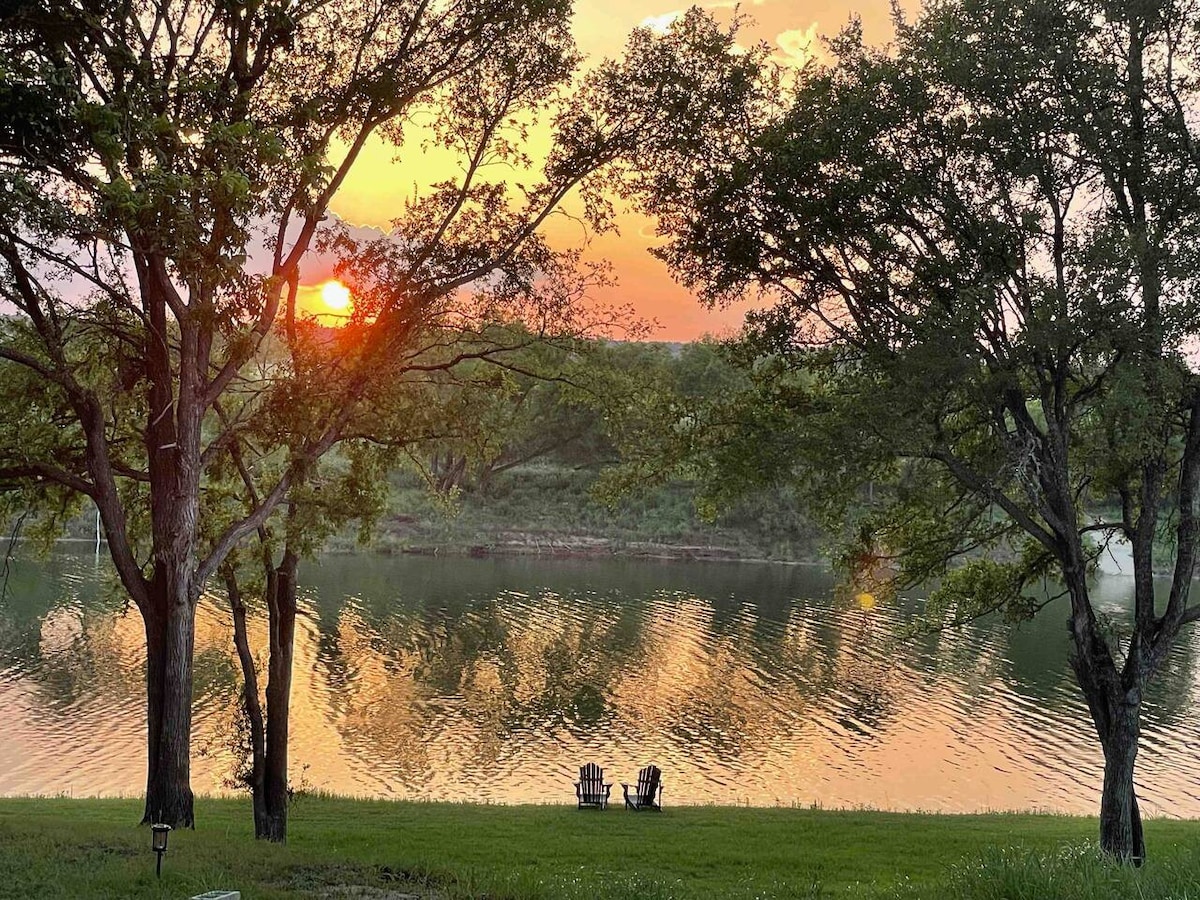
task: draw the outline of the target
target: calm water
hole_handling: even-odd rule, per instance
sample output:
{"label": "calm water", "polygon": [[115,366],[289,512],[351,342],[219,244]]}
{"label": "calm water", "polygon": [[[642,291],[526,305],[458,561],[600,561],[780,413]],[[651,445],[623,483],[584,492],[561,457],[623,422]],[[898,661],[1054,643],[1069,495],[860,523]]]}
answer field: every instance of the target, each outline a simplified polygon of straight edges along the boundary
{"label": "calm water", "polygon": [[[619,783],[653,760],[664,770],[664,802],[846,805],[955,811],[1014,808],[1093,812],[1101,776],[1101,758],[1066,663],[1065,609],[1053,609],[1015,632],[996,622],[898,645],[892,631],[919,607],[913,598],[865,612],[833,601],[830,577],[814,569],[763,565],[343,557],[306,567],[297,641],[292,743],[293,775],[302,785],[355,795],[570,803],[577,766],[595,760]],[[141,620],[112,587],[110,571],[87,554],[61,551],[49,560],[17,559],[0,610],[0,794],[138,794],[144,775]],[[1196,716],[1198,650],[1194,633],[1172,660],[1148,711],[1139,766],[1144,807],[1150,814],[1200,816],[1200,719]],[[201,606],[198,631],[195,788],[220,793],[232,765],[229,743],[239,684],[225,608],[216,597]],[[1129,581],[1110,575],[1098,586],[1103,600],[1116,613]],[[261,647],[265,623],[258,620],[252,636]]]}

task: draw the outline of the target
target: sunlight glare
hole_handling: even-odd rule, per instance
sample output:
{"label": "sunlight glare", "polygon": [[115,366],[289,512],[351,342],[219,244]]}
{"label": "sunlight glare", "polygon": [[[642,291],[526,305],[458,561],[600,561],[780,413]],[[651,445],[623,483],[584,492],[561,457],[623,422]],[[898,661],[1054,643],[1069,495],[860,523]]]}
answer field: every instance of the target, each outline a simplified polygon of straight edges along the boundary
{"label": "sunlight glare", "polygon": [[321,288],[321,294],[322,300],[327,307],[334,310],[346,310],[351,304],[351,293],[348,287],[336,280],[331,280],[324,283]]}

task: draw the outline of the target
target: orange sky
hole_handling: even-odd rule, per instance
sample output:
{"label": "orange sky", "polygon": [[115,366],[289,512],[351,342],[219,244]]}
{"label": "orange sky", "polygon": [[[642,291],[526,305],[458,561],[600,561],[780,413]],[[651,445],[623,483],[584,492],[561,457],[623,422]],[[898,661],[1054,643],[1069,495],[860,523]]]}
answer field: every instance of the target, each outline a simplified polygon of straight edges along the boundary
{"label": "orange sky", "polygon": [[[596,292],[600,300],[634,306],[641,317],[658,322],[650,337],[657,340],[691,340],[706,333],[724,334],[738,329],[745,308],[707,311],[688,292],[673,282],[665,266],[646,251],[654,242],[652,221],[628,213],[620,218],[620,235],[608,234],[594,239],[588,254],[612,262],[618,282],[617,287]],[[781,60],[801,59],[813,36],[837,32],[855,12],[862,17],[868,40],[882,41],[890,37],[889,0],[854,0],[848,3],[831,0],[744,0],[740,8],[755,21],[747,38],[765,40],[778,47]],[[385,228],[418,182],[430,183],[436,177],[413,171],[410,159],[401,164],[394,161],[394,150],[379,143],[368,148],[332,205],[334,213],[355,224]],[[575,33],[580,48],[592,61],[619,54],[631,28],[653,19],[664,23],[687,6],[670,0],[576,0]],[[730,15],[734,1],[702,4],[719,15]],[[328,270],[307,271],[305,280],[316,284],[328,277]],[[430,172],[437,169],[436,160],[422,160]],[[315,300],[319,292],[315,289],[305,292]]]}

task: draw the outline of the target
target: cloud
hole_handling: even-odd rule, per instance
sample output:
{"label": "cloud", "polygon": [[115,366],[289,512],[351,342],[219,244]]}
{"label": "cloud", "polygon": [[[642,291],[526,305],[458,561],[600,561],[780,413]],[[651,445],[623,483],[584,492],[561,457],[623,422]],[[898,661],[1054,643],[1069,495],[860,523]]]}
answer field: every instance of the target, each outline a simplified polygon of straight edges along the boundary
{"label": "cloud", "polygon": [[719,2],[714,2],[700,5],[705,9],[735,9],[749,5],[752,6],[762,6],[769,0],[753,0],[748,4],[742,0],[719,0]]}
{"label": "cloud", "polygon": [[776,37],[775,42],[780,51],[777,55],[777,59],[783,64],[796,67],[801,67],[814,57],[819,49],[820,37],[818,31],[818,23],[814,21],[807,29],[790,29],[779,33]]}
{"label": "cloud", "polygon": [[654,16],[648,16],[639,23],[639,27],[647,27],[653,30],[661,33],[665,33],[676,19],[683,15],[683,10],[678,10]]}

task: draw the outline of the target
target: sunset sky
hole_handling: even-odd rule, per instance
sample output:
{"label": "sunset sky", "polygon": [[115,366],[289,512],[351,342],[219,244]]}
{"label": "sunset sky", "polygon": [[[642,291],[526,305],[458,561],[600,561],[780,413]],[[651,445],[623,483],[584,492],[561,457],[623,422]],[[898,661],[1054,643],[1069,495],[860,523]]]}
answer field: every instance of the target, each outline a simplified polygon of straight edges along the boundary
{"label": "sunset sky", "polygon": [[[673,282],[664,265],[646,251],[654,242],[652,221],[629,214],[622,216],[619,235],[605,235],[593,241],[589,255],[609,260],[614,266],[619,285],[597,294],[603,300],[634,305],[640,316],[659,323],[650,336],[657,340],[690,340],[706,333],[723,334],[737,329],[745,309],[706,311],[688,292]],[[746,38],[764,40],[778,48],[778,57],[785,62],[802,62],[808,47],[816,47],[814,36],[836,32],[847,23],[854,12],[862,17],[868,39],[875,42],[887,40],[891,33],[888,0],[854,0],[850,4],[833,0],[746,0],[740,9],[755,21]],[[393,160],[394,150],[379,143],[369,147],[332,205],[333,211],[348,222],[385,229],[420,177],[407,157],[402,165]],[[576,0],[575,35],[580,48],[592,63],[605,57],[619,55],[630,31],[641,23],[666,23],[685,8],[687,4],[648,3],[643,0]],[[305,280],[313,286],[304,293],[315,302],[330,271],[319,265],[306,272]],[[723,17],[732,14],[733,2],[710,2],[703,5]],[[569,231],[563,231],[562,240],[571,240]],[[908,9],[916,5],[910,0],[904,4]]]}

